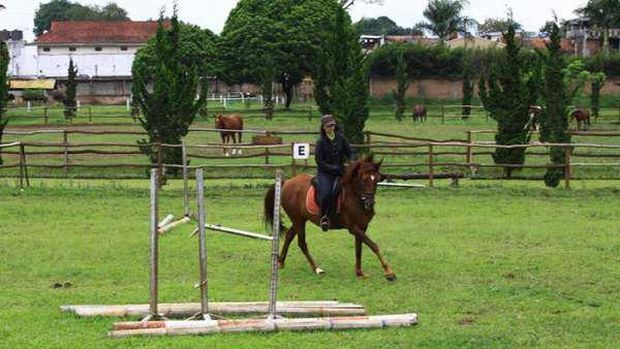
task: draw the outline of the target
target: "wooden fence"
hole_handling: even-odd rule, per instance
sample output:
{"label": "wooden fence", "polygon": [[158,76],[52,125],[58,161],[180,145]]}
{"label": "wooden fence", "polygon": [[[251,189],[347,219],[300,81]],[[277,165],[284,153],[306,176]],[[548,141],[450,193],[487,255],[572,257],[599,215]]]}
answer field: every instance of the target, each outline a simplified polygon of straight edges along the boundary
{"label": "wooden fence", "polygon": [[[219,169],[230,168],[243,170],[253,168],[269,170],[278,169],[288,169],[292,175],[302,170],[315,168],[314,162],[304,161],[299,162],[292,159],[292,144],[262,145],[243,144],[234,146],[242,150],[244,154],[228,157],[217,152],[232,146],[217,144],[145,144],[110,142],[70,143],[66,136],[74,131],[63,131],[63,142],[27,142],[21,141],[0,145],[0,151],[13,161],[0,165],[0,169],[19,169],[15,174],[19,179],[20,186],[28,185],[29,178],[28,169],[62,169],[66,175],[73,169],[84,168],[137,168],[141,169],[156,168],[183,168],[184,165],[166,164],[161,161],[161,154],[164,148],[182,148],[188,159],[207,160],[207,163],[192,165],[185,164],[186,168],[204,168]],[[620,145],[588,144],[555,144],[539,143],[505,146],[493,144],[453,140],[443,141],[421,140],[411,137],[388,135],[394,138],[399,138],[400,142],[383,142],[371,141],[374,136],[389,136],[386,134],[368,132],[367,143],[353,146],[360,148],[367,148],[377,155],[389,156],[391,160],[385,162],[382,168],[391,178],[426,178],[431,187],[437,178],[454,177],[462,176],[481,168],[547,169],[552,168],[563,168],[565,175],[565,186],[570,187],[573,167],[620,167],[619,162],[605,162],[591,163],[574,161],[574,152],[578,149],[600,149],[611,150],[620,149]],[[547,149],[551,147],[560,147],[564,149],[565,161],[561,164],[542,163],[536,164],[499,164],[476,161],[478,155],[491,155],[496,148],[506,148]],[[149,147],[159,155],[156,163],[124,161],[137,157],[142,161],[146,160],[139,147]],[[34,162],[28,159],[39,156],[59,155],[62,159],[62,163]],[[393,172],[400,168],[421,168],[425,168],[425,172],[415,175]],[[612,154],[590,154],[594,157],[620,159],[620,153]],[[77,163],[72,161],[73,157],[87,155],[89,161]],[[424,160],[416,162],[396,161],[396,159],[412,159],[420,157]],[[549,156],[548,152],[538,152],[529,155]],[[260,159],[259,163],[241,162],[249,159]],[[460,169],[459,171],[446,172],[445,168]],[[438,160],[444,156],[451,156],[449,160]],[[312,133],[304,131],[298,131],[293,134]],[[114,161],[101,161],[113,157]],[[266,133],[269,132],[256,130],[252,132]],[[203,131],[219,131],[212,129],[203,129]],[[104,134],[109,132],[96,132],[96,134]],[[220,163],[211,163],[216,159]],[[200,151],[209,150],[206,154]]]}

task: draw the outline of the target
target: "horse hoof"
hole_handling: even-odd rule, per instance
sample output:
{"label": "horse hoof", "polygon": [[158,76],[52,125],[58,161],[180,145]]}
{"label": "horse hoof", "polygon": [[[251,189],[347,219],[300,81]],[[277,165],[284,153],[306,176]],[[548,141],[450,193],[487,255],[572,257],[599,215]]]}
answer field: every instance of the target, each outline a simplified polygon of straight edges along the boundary
{"label": "horse hoof", "polygon": [[322,269],[318,267],[315,269],[315,273],[318,275],[321,275],[325,273],[326,272]]}
{"label": "horse hoof", "polygon": [[283,262],[278,262],[278,269],[284,269],[285,265]]}
{"label": "horse hoof", "polygon": [[356,272],[356,276],[361,279],[365,279],[369,276],[367,274],[361,271],[357,271],[359,272]]}
{"label": "horse hoof", "polygon": [[396,275],[392,273],[393,274],[389,274],[385,276],[387,280],[388,281],[393,282],[397,280],[397,279]]}

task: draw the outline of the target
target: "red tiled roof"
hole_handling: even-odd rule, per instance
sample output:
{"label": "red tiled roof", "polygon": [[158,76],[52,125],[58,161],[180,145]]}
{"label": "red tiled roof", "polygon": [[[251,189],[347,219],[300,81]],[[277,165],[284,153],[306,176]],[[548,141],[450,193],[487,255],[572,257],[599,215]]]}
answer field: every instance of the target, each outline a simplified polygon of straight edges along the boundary
{"label": "red tiled roof", "polygon": [[[62,43],[104,43],[108,42],[119,43],[145,43],[152,36],[156,33],[158,25],[157,21],[53,21],[49,31],[44,33],[37,38],[36,42],[41,43],[55,44]],[[164,26],[169,28],[169,22],[165,22]]]}

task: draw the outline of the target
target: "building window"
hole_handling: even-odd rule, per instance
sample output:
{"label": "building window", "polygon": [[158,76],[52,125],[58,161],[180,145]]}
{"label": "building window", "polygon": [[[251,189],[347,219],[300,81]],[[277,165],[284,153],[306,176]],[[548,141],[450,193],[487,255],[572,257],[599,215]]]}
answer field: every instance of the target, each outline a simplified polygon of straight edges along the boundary
{"label": "building window", "polygon": [[99,52],[102,51],[102,47],[95,47],[95,51]]}
{"label": "building window", "polygon": [[43,52],[50,52],[51,50],[51,48],[49,47],[43,47]]}
{"label": "building window", "polygon": [[128,49],[128,47],[126,46],[121,46],[120,49],[122,51],[127,51]]}
{"label": "building window", "polygon": [[71,52],[75,52],[76,51],[76,47],[69,47],[69,51]]}

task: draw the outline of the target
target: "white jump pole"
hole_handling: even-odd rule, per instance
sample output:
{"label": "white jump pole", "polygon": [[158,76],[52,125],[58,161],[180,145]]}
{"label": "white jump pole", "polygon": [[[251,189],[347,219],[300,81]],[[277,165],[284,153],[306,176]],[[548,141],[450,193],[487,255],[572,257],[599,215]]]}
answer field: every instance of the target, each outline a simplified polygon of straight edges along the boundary
{"label": "white jump pole", "polygon": [[276,305],[277,299],[278,277],[279,240],[280,218],[281,191],[282,179],[282,170],[277,170],[276,175],[273,218],[272,237],[271,262],[271,272],[269,292],[269,312],[268,319],[277,319],[277,312]]}
{"label": "white jump pole", "polygon": [[205,226],[206,216],[204,190],[204,184],[203,169],[197,169],[195,174],[197,183],[196,187],[198,215],[197,219],[199,234],[199,258],[200,280],[200,289],[201,297],[200,301],[201,305],[200,317],[204,320],[211,320],[209,313],[208,302],[208,281],[207,277],[208,273],[207,255]]}
{"label": "white jump pole", "polygon": [[150,303],[149,314],[144,320],[149,320],[153,318],[159,318],[158,308],[158,242],[159,238],[158,213],[158,186],[159,182],[158,173],[158,169],[154,168],[151,171],[150,205],[151,203],[150,246]]}

